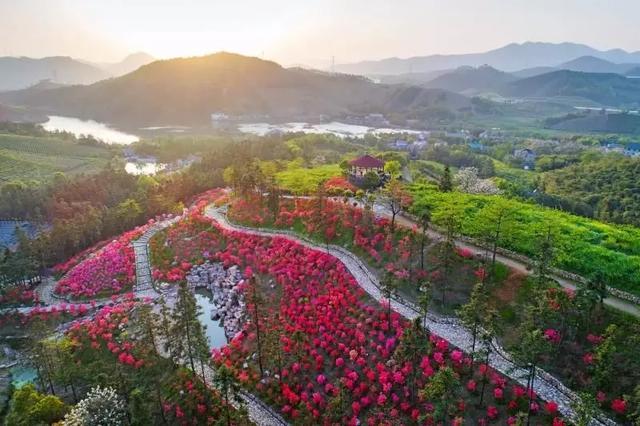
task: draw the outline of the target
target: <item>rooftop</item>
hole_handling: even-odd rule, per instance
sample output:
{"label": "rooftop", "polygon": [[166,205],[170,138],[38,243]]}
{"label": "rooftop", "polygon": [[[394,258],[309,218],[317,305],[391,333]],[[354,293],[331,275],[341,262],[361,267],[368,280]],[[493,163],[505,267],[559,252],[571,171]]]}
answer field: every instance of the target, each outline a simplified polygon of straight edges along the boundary
{"label": "rooftop", "polygon": [[365,155],[353,160],[348,163],[352,166],[364,168],[383,168],[385,163],[385,162],[379,159],[369,155]]}

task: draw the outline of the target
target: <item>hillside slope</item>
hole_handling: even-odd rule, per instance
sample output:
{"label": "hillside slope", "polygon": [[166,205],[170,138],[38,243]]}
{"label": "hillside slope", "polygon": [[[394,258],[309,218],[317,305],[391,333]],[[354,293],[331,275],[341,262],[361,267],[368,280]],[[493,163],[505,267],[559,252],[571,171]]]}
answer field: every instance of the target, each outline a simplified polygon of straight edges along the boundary
{"label": "hillside slope", "polygon": [[228,114],[275,119],[284,119],[341,115],[349,113],[385,112],[406,113],[423,108],[439,107],[456,109],[470,107],[470,100],[462,96],[438,90],[376,84],[362,77],[297,69],[286,69],[273,62],[224,52],[207,56],[156,61],[122,77],[99,82],[89,86],[66,87],[50,90],[27,90],[0,94],[0,100],[10,104],[27,106],[64,115],[92,118],[122,125],[209,124],[211,112],[223,112]]}
{"label": "hillside slope", "polygon": [[516,97],[537,98],[572,97],[578,97],[590,100],[602,105],[620,107],[637,107],[640,103],[640,80],[627,78],[617,74],[586,73],[562,70],[519,80],[511,83],[505,91],[507,95]]}
{"label": "hillside slope", "polygon": [[487,65],[475,68],[473,67],[461,67],[449,73],[437,77],[425,84],[426,87],[437,88],[467,94],[473,94],[478,92],[498,90],[517,79],[512,75],[495,69]]}
{"label": "hillside slope", "polygon": [[0,91],[14,90],[26,88],[43,80],[51,80],[57,83],[66,84],[89,84],[110,77],[109,73],[95,66],[78,61],[69,57],[50,57],[38,59],[22,57],[0,57]]}

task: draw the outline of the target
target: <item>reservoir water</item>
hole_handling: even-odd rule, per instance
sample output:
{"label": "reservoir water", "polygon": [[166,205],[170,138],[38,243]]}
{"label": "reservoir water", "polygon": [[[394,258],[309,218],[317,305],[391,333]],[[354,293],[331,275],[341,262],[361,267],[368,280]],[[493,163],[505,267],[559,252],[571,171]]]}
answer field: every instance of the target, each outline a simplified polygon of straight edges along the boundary
{"label": "reservoir water", "polygon": [[105,124],[92,120],[81,120],[77,118],[57,116],[49,116],[49,120],[42,125],[45,130],[50,131],[64,131],[69,132],[77,136],[84,135],[88,135],[109,144],[114,144],[127,145],[139,141],[137,136],[125,133],[112,128]]}
{"label": "reservoir water", "polygon": [[335,135],[339,137],[363,137],[367,134],[372,134],[376,135],[383,134],[394,134],[403,133],[418,134],[422,132],[408,129],[375,128],[359,125],[349,124],[338,122],[334,122],[318,124],[311,124],[303,122],[291,122],[289,123],[276,124],[262,123],[242,123],[238,125],[238,130],[242,132],[263,136],[271,132],[301,132],[311,134],[320,134],[327,133]]}

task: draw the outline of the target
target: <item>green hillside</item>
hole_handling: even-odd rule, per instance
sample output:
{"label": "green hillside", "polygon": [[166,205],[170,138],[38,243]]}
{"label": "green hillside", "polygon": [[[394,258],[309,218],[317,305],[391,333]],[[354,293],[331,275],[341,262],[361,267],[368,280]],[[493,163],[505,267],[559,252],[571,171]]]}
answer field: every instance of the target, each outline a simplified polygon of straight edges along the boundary
{"label": "green hillside", "polygon": [[37,180],[41,181],[49,179],[57,172],[68,174],[88,173],[99,170],[106,165],[113,154],[111,150],[106,147],[87,145],[74,141],[70,141],[52,137],[26,136],[11,134],[0,133],[0,183],[16,180]]}

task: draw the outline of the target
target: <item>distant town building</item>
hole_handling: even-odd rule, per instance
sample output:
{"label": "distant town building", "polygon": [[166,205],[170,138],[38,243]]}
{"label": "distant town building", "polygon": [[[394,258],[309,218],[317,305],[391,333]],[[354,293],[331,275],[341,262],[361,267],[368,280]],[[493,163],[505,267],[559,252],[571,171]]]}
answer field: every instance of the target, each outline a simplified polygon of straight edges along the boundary
{"label": "distant town building", "polygon": [[631,144],[627,144],[624,148],[623,154],[626,156],[632,157],[636,157],[640,156],[640,143],[629,143]]}
{"label": "distant town building", "polygon": [[514,150],[513,155],[514,158],[521,163],[524,169],[527,170],[533,169],[535,163],[536,157],[536,153],[532,150],[528,148],[524,148],[522,149],[518,149]]}
{"label": "distant town building", "polygon": [[224,130],[228,129],[234,125],[232,118],[227,114],[221,112],[211,113],[211,122],[213,129]]}
{"label": "distant town building", "polygon": [[471,150],[477,152],[484,152],[487,150],[487,146],[483,144],[478,140],[474,138],[468,145]]}
{"label": "distant town building", "polygon": [[379,113],[370,113],[365,116],[363,121],[365,125],[372,127],[384,127],[390,124],[383,114]]}
{"label": "distant town building", "polygon": [[608,153],[615,152],[624,153],[624,148],[621,144],[608,140],[603,140],[605,141],[600,141],[600,150],[603,152]]}

